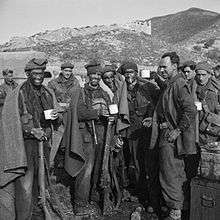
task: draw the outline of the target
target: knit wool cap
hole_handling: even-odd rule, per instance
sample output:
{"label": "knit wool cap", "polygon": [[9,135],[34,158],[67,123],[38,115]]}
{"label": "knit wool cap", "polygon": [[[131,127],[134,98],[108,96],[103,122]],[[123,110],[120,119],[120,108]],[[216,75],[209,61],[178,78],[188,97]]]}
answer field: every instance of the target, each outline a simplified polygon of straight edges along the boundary
{"label": "knit wool cap", "polygon": [[74,67],[74,65],[73,64],[69,62],[64,62],[66,63],[61,64],[61,70],[66,69],[64,68],[68,68],[73,69]]}
{"label": "knit wool cap", "polygon": [[44,70],[46,69],[46,65],[48,61],[46,59],[42,59],[34,58],[32,59],[27,63],[25,67],[25,71],[27,71],[35,69],[40,69]]}
{"label": "knit wool cap", "polygon": [[86,71],[87,69],[87,74],[91,74],[94,73],[102,71],[101,70],[101,65],[98,61],[94,60],[90,60],[92,61],[89,61],[89,63],[85,65]]}
{"label": "knit wool cap", "polygon": [[196,72],[198,70],[204,70],[211,74],[212,72],[212,66],[206,62],[205,61],[203,62],[199,62],[196,66],[196,70],[195,68]]}
{"label": "knit wool cap", "polygon": [[125,63],[120,67],[121,69],[121,74],[124,75],[126,71],[126,70],[131,69],[135,71],[136,72],[138,72],[138,69],[137,64],[136,64],[133,62],[130,61]]}
{"label": "knit wool cap", "polygon": [[105,65],[102,69],[102,74],[106,73],[107,72],[112,72],[116,73],[116,69],[114,65]]}

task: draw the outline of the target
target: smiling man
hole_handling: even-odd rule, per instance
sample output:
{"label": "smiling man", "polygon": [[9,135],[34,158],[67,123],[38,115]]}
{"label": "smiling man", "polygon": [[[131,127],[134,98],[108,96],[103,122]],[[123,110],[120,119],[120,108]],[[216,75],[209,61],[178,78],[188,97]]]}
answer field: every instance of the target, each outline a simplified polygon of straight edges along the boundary
{"label": "smiling man", "polygon": [[[39,141],[44,141],[44,152],[46,160],[48,163],[50,149],[49,140],[50,142],[52,131],[52,125],[57,125],[59,122],[59,108],[52,92],[42,85],[44,78],[44,71],[46,67],[47,60],[34,58],[26,64],[25,71],[28,78],[25,82],[20,85],[6,97],[5,103],[3,109],[2,116],[4,136],[4,148],[2,149],[5,154],[1,154],[0,165],[4,169],[0,170],[0,186],[2,187],[2,191],[6,192],[8,187],[12,184],[14,184],[14,202],[11,202],[11,206],[15,206],[15,215],[17,220],[32,219],[45,219],[42,207],[38,202],[39,193],[38,182],[38,171],[39,167],[38,160],[39,155],[38,148]],[[50,120],[46,120],[44,114],[44,110],[51,110],[50,116]],[[7,216],[7,213],[1,213],[2,216]],[[7,210],[13,210],[13,208],[7,208]],[[10,213],[12,219],[14,214]],[[1,194],[0,195],[0,206],[1,204]]]}
{"label": "smiling man", "polygon": [[61,71],[58,77],[52,80],[48,83],[48,87],[54,91],[56,97],[58,102],[63,104],[64,105],[68,106],[69,103],[74,92],[74,90],[79,84],[78,80],[74,77],[73,72],[74,65],[73,64],[69,62],[66,62],[61,65]]}

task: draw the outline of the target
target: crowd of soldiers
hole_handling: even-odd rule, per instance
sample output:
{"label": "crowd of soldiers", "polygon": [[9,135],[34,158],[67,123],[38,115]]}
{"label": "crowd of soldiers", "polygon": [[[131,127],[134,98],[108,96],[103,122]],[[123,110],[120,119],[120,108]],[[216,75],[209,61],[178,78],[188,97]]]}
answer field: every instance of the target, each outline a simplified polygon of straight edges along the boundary
{"label": "crowd of soldiers", "polygon": [[[50,173],[56,176],[56,181],[70,187],[73,209],[76,216],[89,216],[93,213],[100,213],[105,214],[119,208],[123,201],[139,201],[153,219],[180,220],[190,207],[190,181],[197,173],[200,157],[200,146],[220,140],[220,126],[215,120],[220,111],[219,81],[220,77],[220,65],[213,68],[206,62],[195,63],[191,60],[180,64],[179,56],[174,52],[167,52],[161,58],[156,72],[151,72],[149,79],[142,79],[139,75],[138,65],[134,62],[127,60],[122,63],[119,68],[113,64],[102,65],[96,60],[91,60],[85,67],[88,77],[88,81],[82,88],[73,73],[74,65],[69,62],[64,62],[61,66],[61,71],[58,77],[50,81],[46,87],[43,83],[47,60],[34,58],[27,63],[24,70],[27,76],[27,80],[19,85],[13,80],[13,71],[9,69],[3,71],[5,82],[0,87],[0,98],[2,107],[1,126],[0,175],[0,204],[1,214],[0,219],[15,219],[19,220],[34,219],[45,219],[46,214],[39,201],[39,143],[43,143],[45,162]],[[49,151],[54,152],[52,134],[56,131],[60,131],[59,148],[55,151],[51,164]],[[50,163],[53,168],[48,168]]]}

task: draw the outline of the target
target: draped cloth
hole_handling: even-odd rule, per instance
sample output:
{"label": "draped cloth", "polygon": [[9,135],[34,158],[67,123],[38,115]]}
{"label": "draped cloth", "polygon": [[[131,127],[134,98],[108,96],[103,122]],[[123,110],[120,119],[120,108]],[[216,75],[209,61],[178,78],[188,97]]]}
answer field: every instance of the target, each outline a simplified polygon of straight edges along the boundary
{"label": "draped cloth", "polygon": [[[17,88],[10,93],[6,98],[2,112],[2,116],[0,122],[0,206],[1,212],[0,219],[11,219],[9,220],[15,219],[14,194],[14,180],[24,175],[26,171],[27,167],[27,158],[25,149],[23,136],[22,125],[20,120],[19,105],[18,101],[20,89],[24,84],[20,84]],[[54,103],[54,107],[58,107],[57,100],[53,98]],[[45,86],[44,88],[54,97],[54,94],[48,89]]]}
{"label": "draped cloth", "polygon": [[117,120],[116,128],[116,132],[118,133],[123,130],[130,126],[129,117],[129,113],[127,95],[127,86],[125,81],[124,80],[122,81],[115,79],[115,87],[117,88],[114,94],[110,89],[107,85],[106,86],[102,80],[100,83],[100,85],[103,90],[107,92],[112,102],[114,102],[113,101],[116,95],[117,101],[119,112],[119,116]]}
{"label": "draped cloth", "polygon": [[63,136],[63,145],[65,148],[65,163],[64,165],[65,169],[72,177],[77,176],[77,174],[81,171],[85,164],[86,157],[83,151],[82,141],[82,137],[80,132],[79,129],[78,117],[77,112],[77,106],[81,89],[78,87],[75,91],[74,95],[71,100],[70,107],[67,113],[67,122]]}

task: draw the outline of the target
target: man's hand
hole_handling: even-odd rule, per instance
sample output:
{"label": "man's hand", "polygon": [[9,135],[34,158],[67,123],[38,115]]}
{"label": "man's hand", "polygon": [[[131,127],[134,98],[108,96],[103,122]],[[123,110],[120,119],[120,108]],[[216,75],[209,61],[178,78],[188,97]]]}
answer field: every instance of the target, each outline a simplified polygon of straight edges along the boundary
{"label": "man's hand", "polygon": [[148,127],[148,128],[152,126],[152,117],[147,117],[149,118],[145,118],[142,122],[142,123],[144,127]]}
{"label": "man's hand", "polygon": [[180,134],[181,132],[179,129],[176,129],[172,130],[172,131],[168,133],[168,138],[167,136],[168,141],[172,143],[173,142],[175,141]]}
{"label": "man's hand", "polygon": [[51,118],[51,120],[56,120],[58,118],[58,114],[59,110],[57,109],[53,109],[50,114]]}
{"label": "man's hand", "polygon": [[45,133],[42,128],[32,128],[31,130],[31,134],[37,139],[40,141],[42,141],[46,139]]}
{"label": "man's hand", "polygon": [[118,152],[122,149],[124,142],[120,135],[115,135],[112,140],[111,144],[112,148],[113,151]]}
{"label": "man's hand", "polygon": [[101,116],[108,117],[109,116],[109,112],[107,108],[103,107],[105,108],[101,108],[99,111],[99,115]]}

